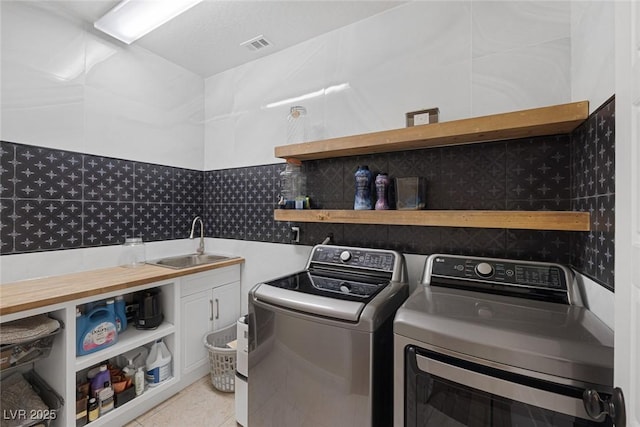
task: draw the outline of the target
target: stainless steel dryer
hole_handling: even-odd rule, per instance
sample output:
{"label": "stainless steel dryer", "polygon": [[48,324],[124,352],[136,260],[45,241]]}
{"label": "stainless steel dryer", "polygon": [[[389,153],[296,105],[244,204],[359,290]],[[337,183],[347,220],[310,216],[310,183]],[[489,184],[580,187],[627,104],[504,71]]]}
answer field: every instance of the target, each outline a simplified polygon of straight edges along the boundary
{"label": "stainless steel dryer", "polygon": [[313,248],[305,269],[299,272],[256,285],[249,294],[249,412],[249,427],[299,427],[304,426],[325,427],[389,426],[392,422],[393,398],[393,318],[397,309],[408,296],[408,287],[405,282],[406,272],[403,256],[395,251],[320,245]]}
{"label": "stainless steel dryer", "polygon": [[611,419],[602,415],[595,420],[587,414],[583,399],[586,390],[592,398],[596,391],[604,400],[613,391],[613,332],[583,305],[571,270],[557,264],[433,254],[426,261],[422,283],[398,311],[394,322],[395,394],[394,427],[518,426],[522,427],[611,426]]}

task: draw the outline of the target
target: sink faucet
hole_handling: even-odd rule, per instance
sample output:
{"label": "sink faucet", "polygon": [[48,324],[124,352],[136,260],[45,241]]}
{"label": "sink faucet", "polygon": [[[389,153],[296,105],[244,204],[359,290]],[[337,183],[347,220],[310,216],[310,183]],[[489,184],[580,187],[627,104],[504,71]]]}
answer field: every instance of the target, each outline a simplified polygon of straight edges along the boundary
{"label": "sink faucet", "polygon": [[191,230],[189,238],[194,240],[194,234],[196,225],[196,221],[200,223],[200,240],[199,245],[197,249],[197,254],[202,255],[204,252],[204,226],[202,220],[200,216],[196,216],[193,221],[192,223]]}

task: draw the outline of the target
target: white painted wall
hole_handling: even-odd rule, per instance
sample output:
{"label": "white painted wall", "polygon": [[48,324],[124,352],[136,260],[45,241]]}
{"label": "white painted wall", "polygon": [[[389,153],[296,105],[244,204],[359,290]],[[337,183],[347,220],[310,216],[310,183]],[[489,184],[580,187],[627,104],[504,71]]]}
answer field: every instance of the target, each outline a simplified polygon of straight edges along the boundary
{"label": "white painted wall", "polygon": [[273,146],[286,144],[286,119],[291,104],[273,108],[264,108],[269,103],[313,92],[347,82],[349,89],[298,103],[308,108],[310,140],[404,127],[406,112],[439,106],[441,122],[457,119],[568,102],[571,98],[570,74],[571,68],[570,9],[569,2],[454,2],[418,1],[409,3],[271,55],[205,79],[205,170],[274,163]]}
{"label": "white painted wall", "polygon": [[571,83],[572,101],[590,100],[590,112],[594,111],[615,93],[615,69],[614,14],[615,2],[607,1],[576,1],[571,3]]}
{"label": "white painted wall", "polygon": [[200,170],[205,166],[202,160],[204,135],[203,118],[204,98],[204,83],[202,78],[135,45],[129,46],[98,36],[80,23],[52,12],[46,2],[1,1],[1,78],[2,84],[0,136],[3,140],[59,149]]}
{"label": "white painted wall", "polygon": [[[124,251],[121,245],[88,248],[7,255],[0,257],[0,284],[4,284],[22,280],[68,274],[83,271],[118,266],[121,262]],[[145,243],[146,260],[150,260],[175,255],[194,253],[198,245],[198,240],[181,239],[183,240],[175,240]]]}

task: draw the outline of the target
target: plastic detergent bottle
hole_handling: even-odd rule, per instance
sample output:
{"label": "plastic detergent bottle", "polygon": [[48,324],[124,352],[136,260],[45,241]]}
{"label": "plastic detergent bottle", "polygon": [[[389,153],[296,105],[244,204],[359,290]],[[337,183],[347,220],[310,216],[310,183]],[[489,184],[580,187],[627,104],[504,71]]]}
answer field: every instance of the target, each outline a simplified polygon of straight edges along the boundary
{"label": "plastic detergent bottle", "polygon": [[97,398],[100,391],[106,388],[111,388],[111,382],[110,373],[107,368],[107,365],[101,365],[99,371],[91,380],[91,392],[92,396]]}
{"label": "plastic detergent bottle", "polygon": [[116,318],[113,300],[108,300],[106,306],[97,306],[87,313],[84,317],[80,315],[81,320],[76,319],[76,325],[83,326],[76,329],[77,339],[77,355],[84,355],[92,353],[114,344],[117,342]]}
{"label": "plastic detergent bottle", "polygon": [[82,314],[79,307],[76,307],[76,348],[79,349],[81,348],[83,333],[82,333],[86,328],[86,316]]}
{"label": "plastic detergent bottle", "polygon": [[99,412],[100,416],[102,416],[114,408],[114,390],[110,387],[106,387],[100,391],[98,395],[99,405]]}
{"label": "plastic detergent bottle", "polygon": [[120,333],[124,331],[127,327],[127,321],[125,309],[125,304],[124,297],[121,295],[115,297],[115,303],[116,327],[117,332]]}
{"label": "plastic detergent bottle", "polygon": [[146,381],[149,387],[153,387],[170,378],[172,373],[171,364],[171,354],[163,341],[159,338],[152,346],[146,361]]}
{"label": "plastic detergent bottle", "polygon": [[145,384],[144,374],[143,367],[139,367],[135,374],[134,379],[135,387],[135,391],[136,397],[140,395],[144,392]]}
{"label": "plastic detergent bottle", "polygon": [[372,183],[372,173],[366,165],[359,166],[355,174],[355,193],[354,210],[369,210],[373,208],[371,189]]}

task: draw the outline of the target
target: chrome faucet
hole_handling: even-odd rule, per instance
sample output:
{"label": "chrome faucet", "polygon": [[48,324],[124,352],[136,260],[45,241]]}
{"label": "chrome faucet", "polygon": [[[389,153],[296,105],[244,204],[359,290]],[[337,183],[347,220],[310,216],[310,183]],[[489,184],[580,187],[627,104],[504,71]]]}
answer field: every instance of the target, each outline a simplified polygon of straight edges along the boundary
{"label": "chrome faucet", "polygon": [[200,216],[196,216],[193,221],[189,238],[194,240],[194,234],[195,230],[196,222],[200,221],[200,240],[199,245],[196,251],[198,255],[202,255],[204,252],[204,226],[202,220]]}

